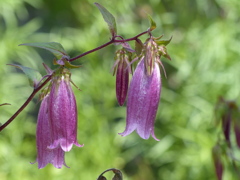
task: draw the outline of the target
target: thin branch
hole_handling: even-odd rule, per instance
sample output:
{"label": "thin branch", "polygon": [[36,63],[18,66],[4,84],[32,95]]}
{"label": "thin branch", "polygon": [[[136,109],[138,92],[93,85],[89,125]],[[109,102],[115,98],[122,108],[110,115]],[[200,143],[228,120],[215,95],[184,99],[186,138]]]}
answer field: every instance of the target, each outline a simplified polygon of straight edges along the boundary
{"label": "thin branch", "polygon": [[0,127],[0,132],[5,128],[17,117],[19,113],[21,113],[24,109],[29,103],[33,98],[38,91],[42,89],[43,85],[44,86],[50,81],[51,77],[50,75],[40,86],[33,90],[33,91],[26,101],[25,102],[15,113],[10,119],[1,126]]}
{"label": "thin branch", "polygon": [[78,59],[86,55],[101,49],[108,46],[109,45],[115,43],[120,43],[131,41],[139,39],[137,38],[147,33],[149,33],[149,31],[145,31],[133,37],[128,39],[116,40],[115,38],[120,36],[117,36],[113,37],[110,41],[96,48],[86,52],[75,57],[68,60],[70,62]]}
{"label": "thin branch", "polygon": [[126,42],[131,41],[139,39],[137,38],[145,34],[149,33],[149,31],[145,31],[133,37],[128,39],[118,40],[114,40],[114,44],[116,42]]}
{"label": "thin branch", "polygon": [[68,60],[70,62],[80,58],[95,51],[99,50],[113,43],[114,43],[114,39],[111,39],[110,41],[96,48],[86,52],[75,57]]}

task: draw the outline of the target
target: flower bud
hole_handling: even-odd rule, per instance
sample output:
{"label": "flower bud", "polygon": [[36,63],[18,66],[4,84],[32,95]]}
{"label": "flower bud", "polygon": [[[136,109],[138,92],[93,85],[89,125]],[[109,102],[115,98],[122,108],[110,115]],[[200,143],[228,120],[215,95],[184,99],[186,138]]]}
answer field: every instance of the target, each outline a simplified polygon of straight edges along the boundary
{"label": "flower bud", "polygon": [[119,57],[117,66],[116,79],[116,96],[119,104],[121,107],[124,103],[127,95],[128,90],[129,78],[130,67],[128,59],[129,58],[124,50],[122,50],[121,49],[120,54],[116,55]]}

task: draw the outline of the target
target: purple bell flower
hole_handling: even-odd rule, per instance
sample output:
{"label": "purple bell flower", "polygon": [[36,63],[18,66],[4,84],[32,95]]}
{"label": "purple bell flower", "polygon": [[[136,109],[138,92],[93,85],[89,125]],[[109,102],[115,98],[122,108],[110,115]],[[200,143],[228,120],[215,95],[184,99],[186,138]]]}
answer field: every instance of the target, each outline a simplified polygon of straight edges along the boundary
{"label": "purple bell flower", "polygon": [[132,133],[135,129],[142,139],[148,139],[151,135],[155,140],[160,141],[156,137],[154,133],[154,123],[158,107],[160,97],[161,87],[161,78],[159,66],[155,60],[153,63],[152,72],[149,76],[144,64],[144,56],[137,66],[132,79],[129,89],[128,93],[127,106],[127,113],[126,122],[127,120],[126,128],[124,132],[119,134],[123,136],[130,135],[128,134]]}
{"label": "purple bell flower", "polygon": [[49,95],[46,95],[42,101],[39,112],[38,116],[37,127],[37,131],[36,135],[37,143],[36,141],[37,147],[37,157],[38,167],[39,169],[43,168],[49,163],[53,164],[56,168],[61,168],[63,164],[64,166],[68,167],[65,163],[64,157],[65,153],[60,147],[58,147],[54,149],[49,149],[48,147],[52,142],[53,141],[49,119]]}
{"label": "purple bell flower", "polygon": [[53,76],[49,98],[49,114],[51,130],[53,139],[53,143],[49,147],[50,149],[54,149],[60,146],[64,152],[70,151],[74,143],[77,147],[83,147],[77,141],[77,111],[76,100],[70,84],[70,72],[66,69],[60,69],[61,72],[58,74]]}
{"label": "purple bell flower", "polygon": [[37,129],[36,137],[37,139],[37,150],[38,152],[37,156],[38,168],[40,169],[45,167],[49,163],[53,164],[57,168],[61,168],[63,164],[64,166],[68,167],[65,162],[64,157],[66,151],[70,151],[74,143],[78,147],[84,146],[77,143],[77,113],[76,100],[70,84],[70,73],[66,68],[61,67],[52,75],[51,84],[44,90],[40,97],[42,100],[38,116]]}

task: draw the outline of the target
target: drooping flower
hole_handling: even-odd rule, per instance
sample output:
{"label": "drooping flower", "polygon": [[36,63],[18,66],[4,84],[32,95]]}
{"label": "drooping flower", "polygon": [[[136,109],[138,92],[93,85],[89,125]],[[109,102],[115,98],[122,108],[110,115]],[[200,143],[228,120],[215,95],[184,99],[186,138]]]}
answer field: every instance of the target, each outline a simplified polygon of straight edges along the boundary
{"label": "drooping flower", "polygon": [[37,129],[36,138],[37,136],[37,160],[39,169],[43,168],[49,163],[53,164],[57,168],[61,168],[63,164],[64,166],[68,167],[65,162],[64,157],[66,151],[70,151],[74,143],[78,147],[84,146],[77,143],[77,113],[76,100],[70,84],[71,80],[70,77],[70,73],[65,67],[61,67],[54,72],[53,71],[51,82],[49,86],[45,88],[40,96],[42,100],[38,116]]}
{"label": "drooping flower", "polygon": [[[165,74],[165,71],[160,59],[162,55],[170,59],[170,57],[167,53],[165,48],[161,48],[165,42],[163,41],[158,41],[158,45],[155,41],[157,39],[150,37],[144,44],[142,51],[140,55],[141,59],[137,66],[130,84],[127,101],[127,107],[126,128],[124,132],[118,134],[125,136],[132,133],[135,129],[142,139],[148,139],[151,135],[155,140],[160,141],[156,137],[154,133],[154,123],[157,112],[158,106],[160,100],[161,86],[161,76],[160,72],[159,63],[163,68]],[[171,42],[169,40],[167,43]]]}
{"label": "drooping flower", "polygon": [[160,97],[161,87],[161,79],[159,66],[157,62],[154,62],[154,66],[152,72],[150,76],[147,74],[146,69],[144,65],[144,59],[143,57],[137,66],[130,84],[128,95],[127,104],[127,122],[125,131],[119,135],[125,136],[132,133],[135,129],[142,139],[148,139],[151,135],[156,141],[157,139],[154,133],[154,123],[158,107]]}
{"label": "drooping flower", "polygon": [[68,167],[65,162],[64,158],[65,152],[59,147],[58,147],[54,149],[49,149],[48,146],[52,144],[53,140],[50,124],[49,117],[49,95],[46,95],[43,99],[40,108],[38,116],[37,127],[36,139],[37,149],[37,157],[38,167],[39,169],[43,168],[49,163],[53,164],[56,168],[61,168],[63,164],[64,166]]}
{"label": "drooping flower", "polygon": [[52,135],[53,139],[53,143],[49,147],[50,149],[54,149],[60,146],[63,151],[70,151],[74,143],[77,147],[83,147],[77,141],[77,111],[76,100],[70,84],[70,73],[67,69],[63,68],[57,73],[53,77],[51,83],[51,88],[49,96],[49,116]]}

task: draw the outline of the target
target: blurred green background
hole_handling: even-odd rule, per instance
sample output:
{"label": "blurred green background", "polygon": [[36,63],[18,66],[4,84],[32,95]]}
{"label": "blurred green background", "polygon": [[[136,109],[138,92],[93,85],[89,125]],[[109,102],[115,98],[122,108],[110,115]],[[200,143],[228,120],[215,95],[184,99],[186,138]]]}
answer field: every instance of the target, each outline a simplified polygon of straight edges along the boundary
{"label": "blurred green background", "polygon": [[[114,62],[114,53],[119,47],[110,46],[74,62],[76,64],[83,64],[82,68],[72,71],[72,78],[75,83],[82,91],[73,88],[76,95],[79,113],[78,138],[80,144],[86,144],[83,148],[75,147],[64,157],[69,168],[56,169],[50,164],[38,171],[37,164],[32,165],[36,157],[36,144],[35,139],[36,123],[39,104],[36,96],[26,109],[16,118],[14,122],[0,133],[0,180],[13,180],[22,179],[26,180],[39,179],[63,180],[68,179],[94,180],[105,170],[112,167],[122,170],[125,180],[209,180],[216,179],[211,154],[211,149],[216,142],[219,131],[214,122],[214,107],[220,95],[240,103],[240,60],[240,40],[240,0],[132,0],[122,1],[101,0],[97,2],[107,8],[116,18],[118,29],[118,34],[126,38],[130,38],[146,30],[149,26],[146,13],[150,13],[159,27],[152,33],[156,36],[163,34],[165,39],[169,39],[173,34],[173,40],[168,46],[168,51],[173,61],[162,59],[167,72],[168,78],[162,77],[162,89],[161,100],[155,124],[155,135],[162,140],[158,143],[152,138],[145,140],[141,139],[135,132],[128,136],[122,137],[117,134],[124,131],[125,125],[126,107],[119,107],[115,97],[115,79],[110,70]],[[45,51],[17,45],[22,43],[58,41],[72,57],[101,45],[109,40],[110,36],[108,28],[92,0],[0,0],[0,103],[9,103],[12,105],[0,107],[0,122],[4,123],[25,101],[32,90],[26,77],[21,72],[5,64],[12,63],[17,63],[39,70],[44,75],[42,61],[52,67],[53,55]],[[229,180],[234,179],[231,169],[226,164],[224,179]],[[148,36],[142,36],[142,40]]]}

